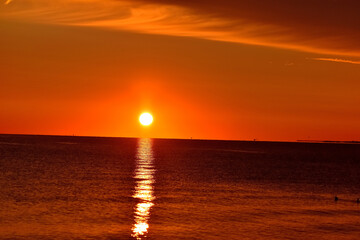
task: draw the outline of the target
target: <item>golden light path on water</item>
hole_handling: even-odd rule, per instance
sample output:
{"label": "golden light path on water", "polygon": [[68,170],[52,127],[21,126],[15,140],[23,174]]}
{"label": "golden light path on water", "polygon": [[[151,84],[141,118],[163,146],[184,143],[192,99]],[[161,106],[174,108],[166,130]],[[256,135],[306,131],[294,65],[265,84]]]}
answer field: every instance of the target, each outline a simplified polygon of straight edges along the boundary
{"label": "golden light path on water", "polygon": [[132,237],[140,240],[147,237],[149,227],[150,209],[154,205],[153,201],[155,198],[154,194],[153,185],[155,181],[154,175],[155,171],[153,163],[152,143],[152,139],[138,139],[138,145],[136,159],[136,167],[134,177],[136,184],[133,197],[138,200],[138,202],[134,210],[134,224],[132,228]]}

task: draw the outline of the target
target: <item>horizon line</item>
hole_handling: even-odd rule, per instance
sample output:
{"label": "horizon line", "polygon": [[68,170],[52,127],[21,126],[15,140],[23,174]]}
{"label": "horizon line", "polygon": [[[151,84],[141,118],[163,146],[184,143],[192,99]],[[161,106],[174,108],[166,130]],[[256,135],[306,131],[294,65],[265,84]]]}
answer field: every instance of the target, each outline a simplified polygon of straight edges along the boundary
{"label": "horizon line", "polygon": [[342,144],[340,143],[355,144],[360,144],[360,140],[326,140],[308,139],[310,140],[298,139],[293,141],[287,140],[268,140],[248,139],[249,140],[243,139],[213,139],[191,138],[180,138],[152,137],[135,137],[113,136],[106,136],[84,135],[79,135],[71,134],[73,135],[63,134],[37,134],[15,133],[0,133],[0,136],[6,135],[27,136],[38,136],[69,137],[73,137],[96,138],[123,138],[140,139],[144,138],[170,140],[184,140],[207,141],[225,141],[252,142],[272,142],[295,143],[335,143]]}

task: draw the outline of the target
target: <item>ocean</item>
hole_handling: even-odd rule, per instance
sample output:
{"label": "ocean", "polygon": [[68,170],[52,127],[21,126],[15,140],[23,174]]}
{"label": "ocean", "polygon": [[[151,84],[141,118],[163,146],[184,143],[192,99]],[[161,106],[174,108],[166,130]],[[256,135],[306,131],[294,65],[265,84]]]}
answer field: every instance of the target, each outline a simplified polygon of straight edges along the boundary
{"label": "ocean", "polygon": [[360,144],[261,142],[192,140],[152,139],[52,136],[0,135],[0,239],[203,239],[327,239],[360,239],[360,204],[356,202],[360,195]]}

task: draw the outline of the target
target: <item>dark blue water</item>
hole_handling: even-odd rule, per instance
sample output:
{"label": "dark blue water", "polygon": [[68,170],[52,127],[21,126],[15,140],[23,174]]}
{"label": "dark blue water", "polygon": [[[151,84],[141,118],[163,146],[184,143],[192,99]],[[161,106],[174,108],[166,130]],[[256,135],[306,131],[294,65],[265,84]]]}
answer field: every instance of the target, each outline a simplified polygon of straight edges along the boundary
{"label": "dark blue water", "polygon": [[[0,239],[328,239],[358,239],[360,235],[360,205],[355,202],[360,196],[360,145],[351,144],[295,143],[216,141],[145,139],[0,135]],[[335,194],[339,197],[339,201],[334,201]]]}

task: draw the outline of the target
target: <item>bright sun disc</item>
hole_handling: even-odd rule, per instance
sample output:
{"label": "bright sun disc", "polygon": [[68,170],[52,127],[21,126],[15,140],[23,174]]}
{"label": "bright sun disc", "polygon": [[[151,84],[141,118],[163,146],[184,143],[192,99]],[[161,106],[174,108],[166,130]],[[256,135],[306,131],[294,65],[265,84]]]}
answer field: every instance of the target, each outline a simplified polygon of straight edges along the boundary
{"label": "bright sun disc", "polygon": [[151,114],[149,113],[142,113],[139,118],[140,123],[145,126],[146,126],[150,125],[153,121],[153,118]]}

